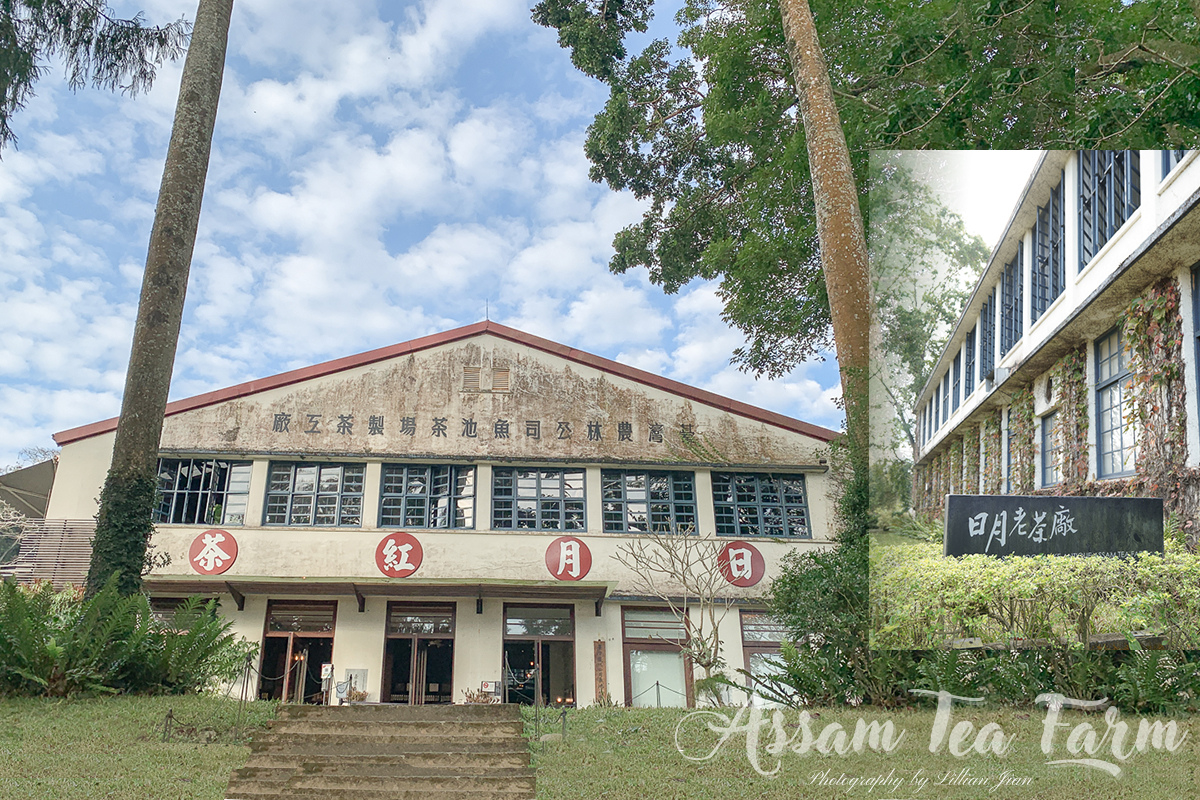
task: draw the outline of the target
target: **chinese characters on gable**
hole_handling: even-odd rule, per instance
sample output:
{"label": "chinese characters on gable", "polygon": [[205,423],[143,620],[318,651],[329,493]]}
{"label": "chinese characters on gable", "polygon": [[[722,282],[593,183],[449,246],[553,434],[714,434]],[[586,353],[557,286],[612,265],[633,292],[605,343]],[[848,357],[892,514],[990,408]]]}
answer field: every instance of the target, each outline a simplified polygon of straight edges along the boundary
{"label": "chinese characters on gable", "polygon": [[[416,416],[402,416],[386,420],[399,434],[412,437],[451,438],[456,434],[458,438],[509,440],[521,433],[527,439],[538,441],[543,439],[570,440],[577,438],[591,442],[608,442],[614,434],[618,442],[634,442],[634,427],[631,421],[619,421],[614,425],[586,419],[582,424],[566,420],[543,421],[499,419],[482,422],[471,417],[453,420],[448,417],[431,417],[427,424],[419,424]],[[353,414],[331,414],[274,412],[270,429],[273,434],[293,433],[316,434],[330,433],[343,436],[352,436],[365,430],[367,436],[382,436],[385,432],[385,415],[368,415],[364,422]],[[663,444],[665,424],[648,423],[645,441],[652,444]],[[693,424],[679,424],[679,439],[686,443],[694,442],[697,433]]]}

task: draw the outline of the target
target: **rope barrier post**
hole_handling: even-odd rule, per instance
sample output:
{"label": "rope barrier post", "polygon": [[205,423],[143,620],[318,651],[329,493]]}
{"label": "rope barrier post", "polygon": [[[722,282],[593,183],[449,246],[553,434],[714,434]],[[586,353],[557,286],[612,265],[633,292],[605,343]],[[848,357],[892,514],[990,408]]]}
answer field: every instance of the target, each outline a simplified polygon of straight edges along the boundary
{"label": "rope barrier post", "polygon": [[164,721],[163,742],[168,742],[170,737],[170,729],[173,718],[173,709],[169,708]]}
{"label": "rope barrier post", "polygon": [[661,708],[661,688],[660,684],[657,680],[655,683],[656,695],[656,707]]}
{"label": "rope barrier post", "polygon": [[242,724],[248,693],[248,683],[250,677],[252,654],[247,653],[244,660],[244,664],[241,679],[242,684],[236,720],[234,728],[234,733],[235,741],[239,741],[241,737]]}
{"label": "rope barrier post", "polygon": [[567,725],[567,712],[566,708],[563,708],[560,715],[561,716],[562,730],[561,736],[564,743],[566,739]]}

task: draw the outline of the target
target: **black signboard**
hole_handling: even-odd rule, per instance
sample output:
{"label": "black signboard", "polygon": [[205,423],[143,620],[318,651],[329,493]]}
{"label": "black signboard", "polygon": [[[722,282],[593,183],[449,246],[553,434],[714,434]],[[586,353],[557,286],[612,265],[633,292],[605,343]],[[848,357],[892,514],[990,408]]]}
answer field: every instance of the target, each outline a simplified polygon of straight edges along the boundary
{"label": "black signboard", "polygon": [[1163,552],[1163,501],[1157,498],[1139,498],[985,495],[947,495],[945,518],[944,555],[986,554],[995,556],[1057,554],[1121,556],[1140,551]]}

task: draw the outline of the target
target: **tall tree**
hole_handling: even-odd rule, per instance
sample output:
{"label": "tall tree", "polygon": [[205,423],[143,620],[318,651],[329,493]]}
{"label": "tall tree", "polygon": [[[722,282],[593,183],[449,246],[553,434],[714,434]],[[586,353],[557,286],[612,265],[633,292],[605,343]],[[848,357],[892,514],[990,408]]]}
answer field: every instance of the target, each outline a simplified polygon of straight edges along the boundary
{"label": "tall tree", "polygon": [[866,241],[853,171],[827,68],[807,0],[780,0],[782,18],[806,139],[822,265],[840,371],[850,447],[850,461],[856,481],[866,481],[869,430],[868,369],[870,310],[868,299],[869,274]]}
{"label": "tall tree", "polygon": [[197,230],[224,67],[232,0],[200,0],[195,24],[182,75],[180,90],[151,236],[112,461],[102,492],[87,584],[89,592],[98,591],[115,572],[123,594],[139,591],[150,534],[159,443],[180,327],[190,264]]}
{"label": "tall tree", "polygon": [[157,67],[166,59],[176,59],[183,51],[190,26],[182,19],[164,26],[146,26],[140,13],[129,19],[118,18],[101,0],[0,0],[0,148],[17,141],[9,120],[33,96],[33,85],[44,75],[49,59],[60,57],[66,68],[68,84],[74,90],[91,83],[99,88],[122,89],[132,94],[150,88]]}

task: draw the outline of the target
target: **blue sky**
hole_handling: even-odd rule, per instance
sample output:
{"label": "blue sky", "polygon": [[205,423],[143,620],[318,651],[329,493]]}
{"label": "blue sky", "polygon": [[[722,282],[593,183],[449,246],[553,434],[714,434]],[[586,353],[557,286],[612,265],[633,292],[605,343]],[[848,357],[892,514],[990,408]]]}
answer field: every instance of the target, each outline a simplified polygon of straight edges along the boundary
{"label": "blue sky", "polygon": [[[575,71],[553,32],[529,21],[529,0],[432,0],[398,3],[237,0],[234,10],[225,78],[171,395],[174,399],[479,321],[489,307],[492,320],[816,424],[841,427],[835,361],[806,364],[778,381],[755,380],[728,364],[742,337],[722,322],[715,283],[694,282],[668,298],[640,272],[615,277],[606,270],[614,232],[640,218],[640,201],[589,182],[582,148],[586,127],[607,96],[602,86]],[[0,160],[0,464],[14,463],[21,447],[52,446],[52,432],[117,415],[149,233],[182,64],[165,64],[151,93],[134,98],[92,90],[70,93],[56,64],[37,86],[37,97],[13,121],[20,143]],[[158,22],[195,14],[193,2],[113,2],[116,11]],[[670,18],[655,23],[659,35],[670,30]]]}

